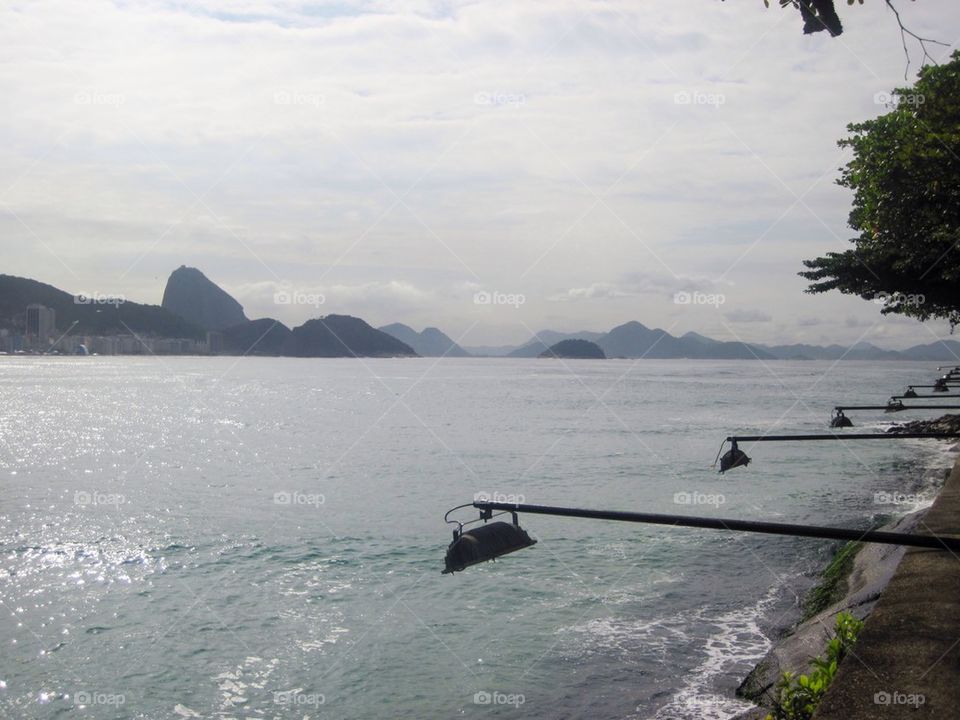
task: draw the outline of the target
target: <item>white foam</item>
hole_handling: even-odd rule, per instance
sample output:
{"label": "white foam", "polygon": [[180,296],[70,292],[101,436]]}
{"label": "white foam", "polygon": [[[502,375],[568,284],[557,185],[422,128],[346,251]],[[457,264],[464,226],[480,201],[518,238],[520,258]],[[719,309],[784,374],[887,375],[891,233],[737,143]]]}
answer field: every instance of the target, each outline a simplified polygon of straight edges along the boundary
{"label": "white foam", "polygon": [[716,627],[717,631],[705,638],[703,648],[706,658],[688,674],[687,680],[668,703],[657,711],[654,720],[728,720],[753,706],[733,696],[719,695],[713,690],[717,677],[725,674],[737,666],[745,667],[759,660],[769,649],[771,642],[762,631],[759,623],[776,600],[785,577],[780,577],[763,598],[754,605],[727,612],[711,619],[698,616],[699,621]]}
{"label": "white foam", "polygon": [[197,718],[201,717],[199,713],[181,704],[177,704],[174,709],[174,711],[178,716],[186,718]]}
{"label": "white foam", "polygon": [[612,650],[618,652],[626,662],[635,657],[636,648],[642,645],[646,658],[655,655],[665,659],[670,649],[690,642],[690,637],[686,632],[687,618],[678,615],[671,618],[646,621],[629,620],[613,617],[604,617],[592,619],[569,628],[558,630],[558,634],[572,633],[583,636],[576,644],[577,651],[587,655],[598,653],[606,654]]}

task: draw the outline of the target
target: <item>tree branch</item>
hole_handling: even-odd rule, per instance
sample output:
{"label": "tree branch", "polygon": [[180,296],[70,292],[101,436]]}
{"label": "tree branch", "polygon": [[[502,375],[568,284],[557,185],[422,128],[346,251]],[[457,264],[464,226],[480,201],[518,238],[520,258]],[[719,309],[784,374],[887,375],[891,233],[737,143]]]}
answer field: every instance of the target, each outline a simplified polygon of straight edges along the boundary
{"label": "tree branch", "polygon": [[950,44],[934,39],[921,37],[904,25],[898,11],[894,5],[892,0],[885,0],[886,5],[894,14],[900,31],[903,48],[906,59],[906,65],[903,79],[908,80],[908,75],[911,62],[910,54],[907,44],[907,36],[914,38],[920,46],[923,52],[923,57],[921,63],[921,67],[925,66],[927,59],[934,65],[940,64],[929,54],[926,43],[930,43],[946,47]]}

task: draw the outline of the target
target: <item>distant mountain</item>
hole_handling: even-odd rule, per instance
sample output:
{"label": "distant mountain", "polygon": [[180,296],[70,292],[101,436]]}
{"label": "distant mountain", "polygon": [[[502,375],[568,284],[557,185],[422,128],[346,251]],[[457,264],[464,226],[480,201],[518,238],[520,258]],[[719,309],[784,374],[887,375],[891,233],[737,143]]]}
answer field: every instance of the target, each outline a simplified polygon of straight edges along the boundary
{"label": "distant mountain", "polygon": [[681,336],[681,339],[699,342],[704,345],[716,345],[721,342],[692,331],[690,331]]}
{"label": "distant mountain", "polygon": [[408,345],[388,334],[372,327],[362,319],[343,315],[329,315],[322,318],[310,320],[292,330],[293,342],[292,354],[301,357],[342,357],[363,356],[376,357],[417,356],[416,352]]}
{"label": "distant mountain", "polygon": [[502,345],[494,346],[490,345],[474,346],[463,346],[464,350],[474,357],[506,357],[511,352],[517,349],[517,345]]}
{"label": "distant mountain", "polygon": [[817,346],[806,344],[789,344],[791,345],[760,346],[778,359],[795,360],[835,360],[840,358],[847,349],[839,345]]}
{"label": "distant mountain", "polygon": [[605,359],[606,357],[603,350],[595,343],[588,340],[578,339],[565,339],[554,344],[538,357],[543,358],[580,359]]}
{"label": "distant mountain", "polygon": [[613,328],[597,342],[608,357],[645,358],[656,359],[684,357],[683,341],[660,329],[652,330],[635,320]]}
{"label": "distant mountain", "polygon": [[162,301],[163,308],[207,330],[220,330],[240,324],[247,321],[241,305],[232,297],[209,279],[198,269],[182,265],[171,273],[166,285]]}
{"label": "distant mountain", "polygon": [[423,357],[468,357],[471,355],[440,330],[433,327],[429,327],[418,333],[412,328],[401,323],[395,323],[378,328],[379,330],[397,339],[411,347],[417,354]]}
{"label": "distant mountain", "polygon": [[560,333],[553,331],[540,331],[532,340],[508,353],[508,357],[520,358],[527,357],[539,357],[555,343],[567,339],[577,339],[595,342],[608,357],[663,359],[685,358],[702,359],[774,359],[773,355],[760,347],[739,342],[718,341],[692,332],[678,338],[661,329],[651,329],[636,321],[630,321],[605,333],[583,331],[576,333]]}
{"label": "distant mountain", "polygon": [[117,296],[91,295],[74,295],[47,284],[32,279],[0,274],[0,326],[23,331],[26,305],[37,303],[53,309],[57,328],[62,332],[77,323],[70,331],[72,335],[104,335],[136,333],[148,336],[201,339],[205,337],[203,329],[159,306],[136,303]]}
{"label": "distant mountain", "polygon": [[761,348],[778,359],[805,360],[888,360],[906,359],[901,352],[885,350],[866,342],[861,342],[848,347],[835,344],[827,346],[820,346],[804,344],[781,345],[775,346],[758,345],[754,347]]}
{"label": "distant mountain", "polygon": [[0,274],[0,329],[21,333],[25,330],[27,304],[40,304],[55,309],[57,330],[75,335],[121,335],[138,334],[151,337],[204,339],[208,328],[222,331],[225,352],[238,354],[285,355],[308,357],[394,356],[479,356],[535,358],[563,340],[583,340],[593,342],[609,357],[665,359],[683,358],[698,359],[877,360],[911,360],[956,364],[960,351],[959,340],[945,340],[913,346],[902,351],[886,350],[862,341],[851,347],[802,344],[768,345],[721,341],[690,331],[678,338],[661,329],[651,329],[633,320],[603,333],[587,331],[568,333],[544,330],[523,345],[461,347],[435,327],[418,332],[399,322],[377,330],[358,318],[337,314],[309,321],[292,330],[271,318],[248,321],[240,304],[197,269],[182,266],[172,273],[165,288],[163,306],[139,304],[117,296],[71,294],[37,280]]}
{"label": "distant mountain", "polygon": [[650,329],[638,322],[630,321],[613,329],[596,342],[609,357],[664,359],[684,358],[697,359],[774,359],[773,355],[759,347],[739,342],[717,341],[695,333],[690,333],[678,338],[661,329]]}
{"label": "distant mountain", "polygon": [[952,340],[937,341],[939,342],[913,346],[898,353],[903,359],[944,362],[950,364],[957,364],[957,360],[960,355],[960,342]]}
{"label": "distant mountain", "polygon": [[579,340],[596,341],[603,336],[603,333],[588,331],[583,331],[572,333],[565,333],[549,330],[544,330],[537,333],[531,341],[506,353],[506,357],[517,358],[535,358],[540,356],[553,345],[564,340]]}
{"label": "distant mountain", "polygon": [[245,322],[226,328],[222,331],[224,343],[224,352],[229,354],[250,355],[294,355],[295,345],[292,331],[286,326],[278,321],[270,318],[264,318]]}

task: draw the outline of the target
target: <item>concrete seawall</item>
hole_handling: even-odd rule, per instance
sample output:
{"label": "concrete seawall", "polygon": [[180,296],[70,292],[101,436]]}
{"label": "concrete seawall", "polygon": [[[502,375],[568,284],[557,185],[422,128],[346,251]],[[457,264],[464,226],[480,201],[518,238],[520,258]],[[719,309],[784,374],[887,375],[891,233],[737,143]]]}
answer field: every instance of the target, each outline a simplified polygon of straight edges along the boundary
{"label": "concrete seawall", "polygon": [[[868,618],[856,646],[843,662],[834,681],[814,716],[814,720],[882,720],[886,718],[960,718],[960,557],[948,550],[908,549]],[[916,533],[960,536],[960,463],[958,459],[937,498],[916,529]]]}

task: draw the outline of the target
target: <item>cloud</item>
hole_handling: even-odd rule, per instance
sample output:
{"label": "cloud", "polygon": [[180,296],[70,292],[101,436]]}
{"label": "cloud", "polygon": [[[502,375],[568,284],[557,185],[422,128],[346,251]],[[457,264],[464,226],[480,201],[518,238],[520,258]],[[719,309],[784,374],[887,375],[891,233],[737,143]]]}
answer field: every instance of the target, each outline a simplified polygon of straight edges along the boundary
{"label": "cloud", "polygon": [[591,300],[601,299],[630,297],[639,293],[629,292],[614,284],[608,283],[594,283],[588,286],[575,288],[571,288],[567,291],[549,296],[548,300],[552,302],[557,302]]}
{"label": "cloud", "polygon": [[379,317],[384,307],[389,307],[396,317],[436,304],[439,300],[436,294],[402,281],[392,280],[384,282],[370,282],[352,285],[342,284],[306,284],[287,281],[268,281],[227,287],[242,304],[248,317],[273,317],[289,324],[297,325],[310,318],[328,314],[340,314],[365,315],[372,323],[371,314]]}
{"label": "cloud", "polygon": [[[570,329],[611,327],[629,314],[651,326],[669,326],[676,292],[719,293],[775,315],[842,317],[854,307],[850,298],[803,296],[799,261],[841,247],[850,195],[832,183],[845,158],[835,145],[847,123],[878,115],[874,94],[902,84],[903,60],[892,19],[882,3],[842,9],[851,18],[842,40],[801,35],[794,11],[706,4],[571,0],[547,4],[359,0],[320,5],[292,0],[147,0],[137,3],[48,1],[0,6],[0,91],[9,110],[0,118],[1,238],[5,271],[72,288],[97,288],[158,301],[167,272],[185,262],[234,287],[266,285],[244,302],[264,314],[273,311],[268,284],[282,282],[323,291],[337,311],[423,324],[466,325],[474,309],[456,289],[466,283],[526,296],[524,323],[545,324],[561,304]],[[937,37],[960,20],[960,6],[950,0],[930,0],[901,8],[905,21],[921,35]],[[708,314],[686,313],[683,329],[710,331]],[[851,333],[838,322],[823,328],[840,342]],[[923,326],[896,328],[926,338]],[[297,308],[280,308],[292,322]]]}
{"label": "cloud", "polygon": [[654,295],[672,299],[679,292],[719,293],[728,288],[731,283],[704,277],[672,276],[660,273],[642,272],[632,272],[621,275],[617,282],[596,282],[586,286],[571,288],[565,291],[548,296],[550,302],[569,302],[637,297],[645,295]]}
{"label": "cloud", "polygon": [[730,322],[739,323],[757,323],[770,322],[773,317],[769,314],[761,311],[745,309],[743,310],[734,310],[723,314]]}

